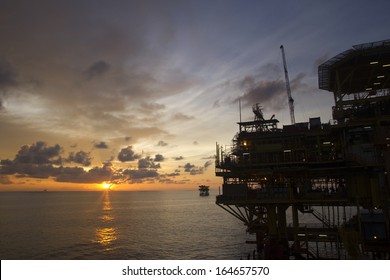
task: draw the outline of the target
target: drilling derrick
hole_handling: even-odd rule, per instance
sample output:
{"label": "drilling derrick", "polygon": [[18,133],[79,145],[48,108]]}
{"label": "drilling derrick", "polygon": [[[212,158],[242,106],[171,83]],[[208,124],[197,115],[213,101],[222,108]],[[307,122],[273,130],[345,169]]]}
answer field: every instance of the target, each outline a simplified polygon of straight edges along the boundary
{"label": "drilling derrick", "polygon": [[[319,117],[310,118],[308,122],[294,123],[293,112],[293,101],[289,93],[289,100],[292,124],[279,128],[277,118],[265,116],[259,103],[253,107],[254,121],[238,122],[239,131],[234,137],[231,149],[222,149],[222,145],[217,144],[216,175],[223,178],[222,193],[216,199],[216,204],[244,223],[248,232],[255,235],[257,248],[260,256],[266,259],[298,258],[328,259],[390,258],[390,51],[390,40],[357,45],[325,62],[318,67],[319,88],[333,93],[335,104],[332,109],[333,120],[323,124]],[[288,86],[288,74],[285,66],[286,81]]]}
{"label": "drilling derrick", "polygon": [[280,47],[282,54],[283,62],[285,77],[286,88],[287,92],[289,108],[291,121],[291,124],[295,124],[294,105],[294,101],[292,97],[291,92],[288,74],[287,65],[285,57],[285,54],[283,45],[280,46]]}

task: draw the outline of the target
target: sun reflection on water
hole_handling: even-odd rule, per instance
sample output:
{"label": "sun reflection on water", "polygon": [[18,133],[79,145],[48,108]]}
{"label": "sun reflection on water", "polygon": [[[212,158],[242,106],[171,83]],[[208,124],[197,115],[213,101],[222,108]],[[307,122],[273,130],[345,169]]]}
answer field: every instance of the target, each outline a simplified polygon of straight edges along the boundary
{"label": "sun reflection on water", "polygon": [[110,215],[102,215],[101,217],[100,215],[100,220],[104,221],[108,221],[106,222],[111,221],[112,221],[115,219]]}
{"label": "sun reflection on water", "polygon": [[117,229],[113,227],[108,227],[104,228],[97,228],[96,231],[96,241],[100,244],[104,246],[107,246],[106,250],[110,250],[109,245],[114,241],[117,239]]}
{"label": "sun reflection on water", "polygon": [[105,211],[110,211],[112,210],[109,194],[109,192],[105,192],[104,197],[103,203],[103,207],[102,210]]}
{"label": "sun reflection on water", "polygon": [[112,214],[112,208],[110,198],[110,194],[108,191],[104,193],[102,208],[103,214],[99,218],[100,222],[100,226],[96,227],[96,234],[95,241],[104,247],[104,251],[108,251],[112,250],[112,244],[116,239],[117,241],[118,229],[113,226],[114,218]]}

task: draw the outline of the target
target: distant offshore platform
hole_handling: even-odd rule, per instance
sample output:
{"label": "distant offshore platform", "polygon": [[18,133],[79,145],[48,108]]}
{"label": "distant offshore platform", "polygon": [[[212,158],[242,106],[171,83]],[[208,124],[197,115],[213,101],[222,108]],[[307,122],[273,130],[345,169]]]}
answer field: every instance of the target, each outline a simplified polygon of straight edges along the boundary
{"label": "distant offshore platform", "polygon": [[199,195],[202,196],[209,196],[209,186],[204,185],[200,185],[199,188],[199,193],[200,191]]}
{"label": "distant offshore platform", "polygon": [[253,106],[254,121],[238,122],[239,130],[230,149],[223,149],[217,142],[216,165],[216,175],[223,178],[222,193],[216,199],[216,204],[243,222],[249,232],[256,236],[257,251],[264,259],[388,259],[390,254],[390,217],[389,212],[390,198],[390,40],[356,45],[323,63],[318,69],[319,88],[333,93],[335,104],[332,108],[333,121],[322,123],[319,117],[310,118],[308,122],[295,123],[293,101],[289,88],[288,76],[283,47],[282,51],[292,124],[277,128],[278,120],[274,118],[265,118],[259,103]]}

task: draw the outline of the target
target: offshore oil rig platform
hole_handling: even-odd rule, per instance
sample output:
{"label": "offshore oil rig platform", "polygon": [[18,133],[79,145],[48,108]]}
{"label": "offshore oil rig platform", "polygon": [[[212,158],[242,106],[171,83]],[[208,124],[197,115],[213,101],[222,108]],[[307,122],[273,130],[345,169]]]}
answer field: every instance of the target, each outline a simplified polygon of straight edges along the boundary
{"label": "offshore oil rig platform", "polygon": [[318,67],[319,88],[333,93],[335,105],[332,109],[333,120],[323,124],[319,118],[310,118],[308,122],[295,123],[293,102],[290,91],[283,47],[282,51],[292,124],[277,128],[278,120],[274,118],[265,118],[258,103],[253,107],[254,121],[238,122],[239,130],[233,139],[231,149],[223,148],[217,142],[216,165],[216,175],[223,178],[222,193],[216,199],[216,204],[243,222],[249,232],[256,236],[257,249],[265,259],[342,259],[389,258],[390,252],[390,90],[390,40],[356,45],[328,60]]}
{"label": "offshore oil rig platform", "polygon": [[204,185],[200,185],[199,188],[199,195],[202,196],[209,196],[209,186]]}

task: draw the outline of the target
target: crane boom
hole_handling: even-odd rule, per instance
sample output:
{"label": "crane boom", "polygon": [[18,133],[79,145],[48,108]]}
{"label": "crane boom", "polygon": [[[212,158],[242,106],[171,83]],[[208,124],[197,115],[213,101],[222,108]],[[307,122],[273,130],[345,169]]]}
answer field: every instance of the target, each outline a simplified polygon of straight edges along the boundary
{"label": "crane boom", "polygon": [[294,100],[291,95],[291,91],[290,86],[286,62],[284,48],[282,44],[280,47],[282,54],[284,69],[285,76],[286,88],[287,91],[289,108],[290,112],[291,124],[295,124],[294,105]]}

